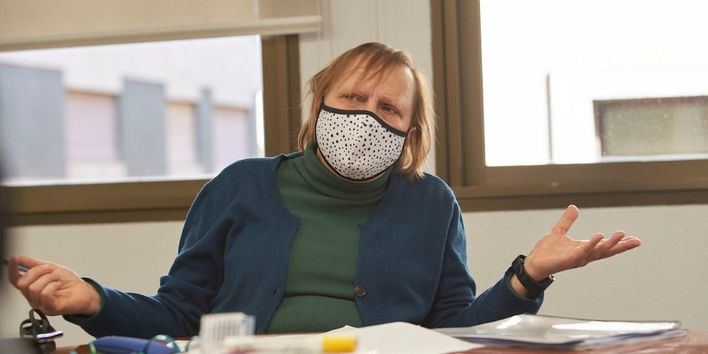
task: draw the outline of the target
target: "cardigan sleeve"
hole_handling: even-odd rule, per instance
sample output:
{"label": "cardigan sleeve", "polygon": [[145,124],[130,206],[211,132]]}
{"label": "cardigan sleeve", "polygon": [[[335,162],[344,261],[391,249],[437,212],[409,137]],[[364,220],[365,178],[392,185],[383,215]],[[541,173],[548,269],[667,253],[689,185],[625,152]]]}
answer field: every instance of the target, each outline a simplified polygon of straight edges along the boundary
{"label": "cardigan sleeve", "polygon": [[199,193],[189,210],[182,233],[179,245],[179,252],[168,274],[160,278],[160,287],[156,295],[150,296],[126,292],[103,286],[92,280],[86,279],[99,293],[102,299],[102,307],[98,314],[91,316],[69,315],[64,318],[80,326],[92,336],[118,335],[149,338],[159,334],[166,334],[176,337],[185,337],[197,334],[201,315],[209,311],[210,303],[218,291],[223,275],[223,239],[228,229],[228,224],[219,218],[219,211],[206,185]]}
{"label": "cardigan sleeve", "polygon": [[454,201],[446,240],[441,273],[435,300],[424,324],[428,327],[452,327],[471,326],[501,319],[522,313],[536,313],[540,307],[543,299],[543,294],[534,300],[521,297],[514,292],[509,283],[509,277],[505,275],[494,285],[476,297],[476,285],[467,268],[466,239],[462,216],[458,204]]}

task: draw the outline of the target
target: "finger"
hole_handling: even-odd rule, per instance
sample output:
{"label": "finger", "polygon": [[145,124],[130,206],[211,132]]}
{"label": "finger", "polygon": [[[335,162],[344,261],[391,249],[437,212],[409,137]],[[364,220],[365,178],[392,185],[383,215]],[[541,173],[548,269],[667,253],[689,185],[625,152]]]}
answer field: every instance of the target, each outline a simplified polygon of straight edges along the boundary
{"label": "finger", "polygon": [[33,258],[21,256],[10,257],[10,262],[8,269],[8,277],[10,281],[13,285],[17,287],[17,283],[20,277],[22,277],[27,272],[20,270],[20,266],[30,268],[44,264],[49,262]]}
{"label": "finger", "polygon": [[19,270],[18,267],[18,263],[15,258],[16,257],[11,257],[9,262],[8,271],[8,278],[13,286],[17,287],[17,283],[19,279],[22,275]]}
{"label": "finger", "polygon": [[641,245],[641,240],[636,236],[627,236],[620,242],[628,242],[630,241],[635,242],[639,245]]}
{"label": "finger", "polygon": [[27,291],[29,297],[30,303],[35,304],[41,304],[42,293],[46,286],[50,283],[60,280],[60,278],[57,274],[53,273],[47,273],[38,278],[38,279],[28,286]]}
{"label": "finger", "polygon": [[61,313],[60,307],[58,303],[57,291],[61,286],[61,281],[55,281],[47,284],[42,290],[40,295],[39,308],[43,310],[47,315],[57,315]]}
{"label": "finger", "polygon": [[34,282],[43,275],[51,272],[55,269],[54,265],[50,264],[42,264],[29,269],[25,275],[21,276],[17,280],[16,287],[24,292],[23,293],[27,291],[27,287]]}
{"label": "finger", "polygon": [[610,257],[615,255],[632,249],[640,246],[642,241],[638,238],[633,236],[632,237],[628,237],[624,239],[607,252],[608,255],[605,257]]}
{"label": "finger", "polygon": [[617,231],[608,239],[602,240],[597,246],[593,252],[593,260],[601,259],[609,256],[607,253],[625,237],[625,233],[622,231]]}
{"label": "finger", "polygon": [[582,247],[583,252],[587,255],[585,256],[590,256],[593,252],[594,251],[596,246],[604,240],[604,234],[600,233],[593,235],[590,240],[586,241],[586,242]]}
{"label": "finger", "polygon": [[44,264],[50,263],[52,263],[47,261],[35,258],[23,256],[14,256],[16,257],[12,257],[18,264],[23,265],[29,268],[30,268]]}
{"label": "finger", "polygon": [[572,260],[570,264],[568,264],[567,269],[575,268],[584,266],[588,263],[594,249],[598,243],[604,239],[604,235],[600,234],[595,234],[589,240],[579,241],[575,241],[582,245],[574,251],[572,256]]}
{"label": "finger", "polygon": [[569,205],[561,217],[551,230],[553,233],[560,234],[566,234],[578,216],[579,212],[578,208],[574,205]]}

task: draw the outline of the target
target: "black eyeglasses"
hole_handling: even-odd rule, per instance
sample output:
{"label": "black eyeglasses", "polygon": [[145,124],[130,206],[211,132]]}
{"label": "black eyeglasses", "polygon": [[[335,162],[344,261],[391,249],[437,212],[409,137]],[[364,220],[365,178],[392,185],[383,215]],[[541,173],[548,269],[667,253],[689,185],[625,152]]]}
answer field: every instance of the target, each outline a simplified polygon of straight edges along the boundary
{"label": "black eyeglasses", "polygon": [[29,310],[29,318],[23,321],[20,325],[19,333],[21,338],[24,338],[32,340],[37,348],[43,353],[49,353],[56,350],[56,346],[54,339],[61,337],[63,335],[63,331],[56,331],[51,325],[45,314],[36,309]]}

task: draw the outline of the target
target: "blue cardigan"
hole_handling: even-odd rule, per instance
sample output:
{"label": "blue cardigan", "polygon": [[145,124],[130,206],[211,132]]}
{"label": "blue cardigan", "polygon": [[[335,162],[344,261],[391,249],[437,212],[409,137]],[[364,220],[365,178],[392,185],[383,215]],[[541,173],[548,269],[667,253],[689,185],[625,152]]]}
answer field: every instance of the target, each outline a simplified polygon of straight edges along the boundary
{"label": "blue cardigan", "polygon": [[[158,294],[151,296],[123,292],[103,286],[89,279],[102,296],[102,309],[94,316],[65,316],[68,320],[81,326],[93,336],[117,335],[149,337],[159,334],[186,337],[198,334],[200,315],[207,313],[240,311],[256,317],[256,333],[263,333],[280,303],[286,286],[288,261],[292,242],[298,228],[298,220],[284,206],[278,191],[276,170],[280,161],[301,154],[295,153],[271,158],[249,159],[234,163],[205,185],[194,201],[187,216],[179,244],[179,252],[168,274],[162,277]],[[492,321],[521,313],[538,311],[543,297],[532,300],[519,297],[511,290],[507,276],[475,298],[475,283],[467,271],[465,234],[460,209],[450,189],[437,177],[425,174],[424,179],[413,181],[393,172],[387,190],[368,221],[360,225],[360,245],[356,280],[357,290],[356,304],[364,325],[403,321],[430,327],[467,326]]]}

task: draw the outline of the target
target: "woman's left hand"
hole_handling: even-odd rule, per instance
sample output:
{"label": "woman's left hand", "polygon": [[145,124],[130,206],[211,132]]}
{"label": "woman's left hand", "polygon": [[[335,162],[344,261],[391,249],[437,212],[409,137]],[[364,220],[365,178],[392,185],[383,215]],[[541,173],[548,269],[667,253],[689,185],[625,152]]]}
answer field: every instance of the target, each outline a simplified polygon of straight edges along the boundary
{"label": "woman's left hand", "polygon": [[570,205],[549,233],[544,236],[538,241],[525,261],[526,272],[534,279],[538,281],[550,275],[565,270],[581,267],[593,261],[606,258],[621,253],[639,246],[641,242],[637,237],[625,235],[624,231],[617,231],[610,238],[605,238],[603,234],[595,234],[588,240],[576,240],[568,235],[568,231],[578,216],[579,211],[576,206]]}

